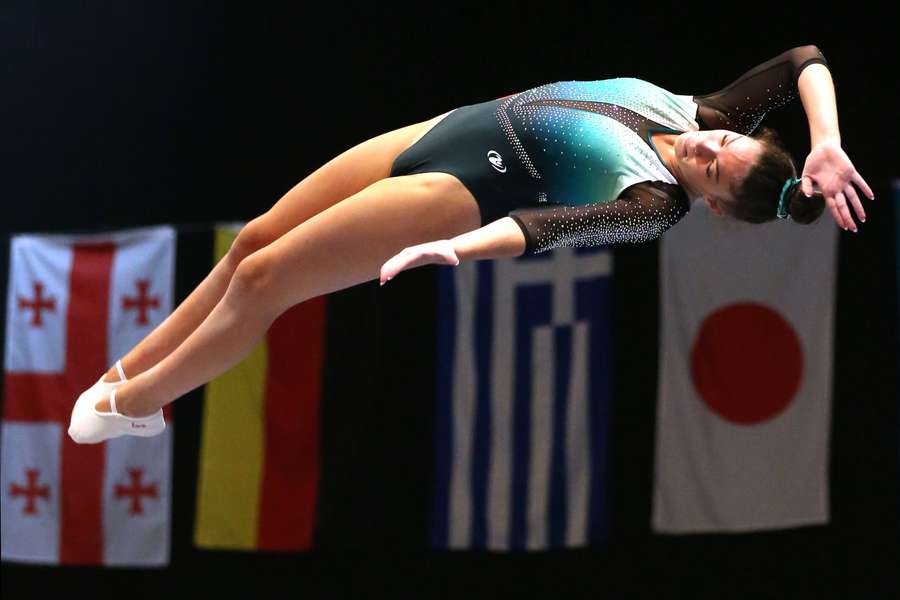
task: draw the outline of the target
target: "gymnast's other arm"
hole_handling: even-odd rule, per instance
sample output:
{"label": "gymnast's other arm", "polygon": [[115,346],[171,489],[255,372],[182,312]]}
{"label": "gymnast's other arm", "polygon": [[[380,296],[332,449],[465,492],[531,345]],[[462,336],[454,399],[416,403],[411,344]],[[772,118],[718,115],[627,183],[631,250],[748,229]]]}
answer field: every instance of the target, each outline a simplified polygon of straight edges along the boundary
{"label": "gymnast's other arm", "polygon": [[382,267],[379,282],[383,285],[401,271],[429,264],[447,265],[456,266],[465,260],[478,260],[520,256],[525,252],[527,244],[525,234],[518,224],[511,217],[503,217],[475,230],[470,231],[448,240],[438,240],[406,248],[386,262]]}
{"label": "gymnast's other arm", "polygon": [[808,196],[813,195],[817,186],[837,223],[844,229],[856,229],[847,204],[852,204],[861,220],[865,220],[865,213],[852,184],[856,184],[868,198],[874,199],[874,194],[841,147],[834,83],[825,56],[817,46],[809,44],[792,48],[749,70],[729,85],[712,93],[693,96],[698,105],[698,120],[705,129],[727,129],[749,135],[759,124],[767,112],[799,96],[808,120],[811,150],[802,169],[801,189]]}
{"label": "gymnast's other arm", "polygon": [[447,240],[439,240],[406,248],[386,262],[381,269],[380,280],[382,285],[401,271],[428,264],[458,265],[462,260],[479,260],[535,254],[563,246],[593,246],[626,242],[640,243],[655,239],[677,222],[690,210],[690,204],[683,190],[678,186],[662,182],[641,182],[626,189],[613,202],[600,202],[581,206],[549,205],[525,207],[513,210],[509,214],[482,227]]}
{"label": "gymnast's other arm", "polygon": [[852,183],[856,184],[870,200],[874,200],[874,194],[868,184],[856,170],[846,153],[842,148],[837,113],[834,86],[829,69],[821,64],[811,64],[802,70],[797,84],[809,125],[811,150],[805,161],[801,178],[801,188],[807,196],[813,195],[813,182],[819,187],[837,223],[844,228],[856,230],[848,205],[852,205],[858,216],[865,222],[865,212]]}

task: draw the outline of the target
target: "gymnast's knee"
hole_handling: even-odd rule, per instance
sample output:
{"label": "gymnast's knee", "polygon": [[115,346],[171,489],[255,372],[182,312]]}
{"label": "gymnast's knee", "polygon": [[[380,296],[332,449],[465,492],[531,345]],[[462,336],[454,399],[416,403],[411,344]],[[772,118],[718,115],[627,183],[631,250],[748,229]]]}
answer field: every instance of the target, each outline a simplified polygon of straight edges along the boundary
{"label": "gymnast's knee", "polygon": [[274,241],[275,237],[272,233],[267,230],[261,217],[257,217],[244,225],[233,241],[228,251],[231,259],[239,263],[250,255]]}
{"label": "gymnast's knee", "polygon": [[246,299],[257,302],[274,288],[273,284],[274,270],[271,257],[261,252],[254,252],[239,261],[233,273],[226,293],[234,299]]}

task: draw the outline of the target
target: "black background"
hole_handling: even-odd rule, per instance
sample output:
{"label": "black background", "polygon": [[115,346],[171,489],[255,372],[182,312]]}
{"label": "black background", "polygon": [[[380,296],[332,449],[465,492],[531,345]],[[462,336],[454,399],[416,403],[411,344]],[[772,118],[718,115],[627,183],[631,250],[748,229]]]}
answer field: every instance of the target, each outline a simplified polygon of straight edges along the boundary
{"label": "black background", "polygon": [[[534,554],[419,553],[427,501],[428,458],[428,405],[416,402],[431,373],[402,377],[392,372],[396,361],[415,361],[417,336],[427,340],[436,302],[426,302],[435,270],[423,267],[382,290],[369,284],[335,294],[335,302],[373,306],[368,333],[408,331],[381,337],[382,389],[392,397],[359,440],[379,447],[365,475],[344,464],[341,475],[361,475],[372,486],[368,501],[388,517],[375,522],[354,498],[325,511],[322,539],[347,541],[309,554],[198,552],[191,545],[199,402],[177,407],[184,432],[177,442],[172,566],[162,570],[50,568],[2,564],[3,598],[56,593],[149,598],[179,591],[236,597],[297,593],[307,597],[373,597],[380,593],[414,592],[420,597],[514,597],[755,596],[779,598],[808,591],[820,597],[890,597],[898,590],[898,462],[896,250],[891,180],[897,176],[896,117],[897,34],[886,15],[846,5],[839,15],[821,8],[771,10],[764,5],[660,7],[650,3],[416,5],[366,3],[61,2],[4,2],[0,8],[0,145],[3,161],[3,286],[9,232],[91,230],[163,223],[196,224],[249,219],[263,212],[300,179],[341,151],[382,132],[427,119],[460,105],[491,99],[551,81],[634,76],[682,94],[708,93],[790,47],[814,43],[824,52],[835,80],[843,147],[876,194],[858,234],[841,232],[830,482],[832,521],[828,526],[734,536],[653,536],[649,530],[654,422],[656,324],[657,242],[615,248],[616,287],[617,331],[634,339],[617,359],[616,402],[613,412],[613,538],[606,548]],[[810,143],[800,100],[771,114],[765,123],[780,130],[801,167]],[[177,283],[182,300],[204,275],[200,259]],[[182,243],[206,251],[208,238],[187,234]]]}

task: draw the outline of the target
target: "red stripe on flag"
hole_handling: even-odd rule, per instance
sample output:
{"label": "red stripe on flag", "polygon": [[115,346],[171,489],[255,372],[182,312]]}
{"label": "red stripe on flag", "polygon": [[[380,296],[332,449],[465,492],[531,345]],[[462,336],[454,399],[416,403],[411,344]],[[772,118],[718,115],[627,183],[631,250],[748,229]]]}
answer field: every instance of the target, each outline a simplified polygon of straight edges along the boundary
{"label": "red stripe on flag", "polygon": [[321,370],[324,348],[325,296],[320,296],[297,305],[282,314],[272,325],[267,336],[268,350],[268,371],[266,375],[265,412],[265,460],[259,513],[258,548],[270,550],[305,550],[311,548],[315,521],[315,511],[319,482],[319,412],[321,392]]}
{"label": "red stripe on flag", "polygon": [[28,372],[7,373],[5,375],[6,398],[3,418],[7,421],[44,422],[52,421],[59,422],[64,425],[64,430],[68,429],[68,422],[75,399],[74,390],[69,379],[64,374],[40,374]]}
{"label": "red stripe on flag", "polygon": [[[66,377],[71,383],[72,392],[66,400],[70,411],[79,393],[91,386],[107,367],[107,326],[109,311],[108,305],[111,267],[115,248],[113,244],[74,245],[67,318]],[[105,444],[80,445],[71,440],[66,431],[70,417],[66,414],[64,421],[62,452],[61,483],[62,500],[61,515],[60,564],[103,564],[102,491]]]}

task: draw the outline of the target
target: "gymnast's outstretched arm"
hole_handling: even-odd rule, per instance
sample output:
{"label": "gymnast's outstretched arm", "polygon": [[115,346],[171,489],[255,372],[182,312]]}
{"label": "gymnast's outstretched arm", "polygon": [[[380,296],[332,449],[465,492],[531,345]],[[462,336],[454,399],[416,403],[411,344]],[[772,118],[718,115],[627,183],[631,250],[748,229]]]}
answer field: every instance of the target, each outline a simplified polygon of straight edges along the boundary
{"label": "gymnast's outstretched arm", "polygon": [[478,260],[520,256],[527,250],[526,234],[511,217],[503,217],[480,228],[465,233],[448,240],[438,240],[406,248],[383,264],[380,274],[380,283],[383,285],[401,271],[429,264],[439,264],[457,266],[462,260]]}
{"label": "gymnast's outstretched arm", "polygon": [[726,87],[709,94],[693,96],[699,105],[698,120],[707,129],[728,129],[749,135],[758,126],[769,111],[795,99],[799,96],[808,120],[811,151],[805,162],[801,179],[801,188],[808,197],[814,193],[814,184],[820,190],[837,223],[844,229],[855,228],[848,206],[851,203],[861,220],[865,220],[865,212],[852,184],[856,184],[870,200],[875,194],[857,171],[842,148],[834,86],[829,66],[822,51],[816,45],[805,45],[792,48],[750,69]]}
{"label": "gymnast's outstretched arm", "polygon": [[799,92],[809,126],[811,150],[804,163],[801,187],[808,197],[813,193],[814,184],[820,189],[835,220],[843,228],[857,230],[847,205],[852,205],[860,220],[865,221],[865,212],[853,184],[857,185],[869,199],[874,199],[874,194],[868,184],[857,171],[841,145],[841,141],[833,80],[829,69],[822,64],[810,64],[800,75],[798,81]]}
{"label": "gymnast's outstretched arm", "polygon": [[383,264],[380,275],[382,285],[401,271],[428,264],[458,265],[462,260],[479,260],[535,254],[563,246],[593,246],[626,242],[639,243],[655,239],[684,216],[690,210],[689,201],[679,186],[658,182],[643,182],[627,188],[615,201],[594,203],[581,206],[552,205],[525,207],[513,210],[508,215],[482,227],[447,240],[439,240],[406,248]]}

